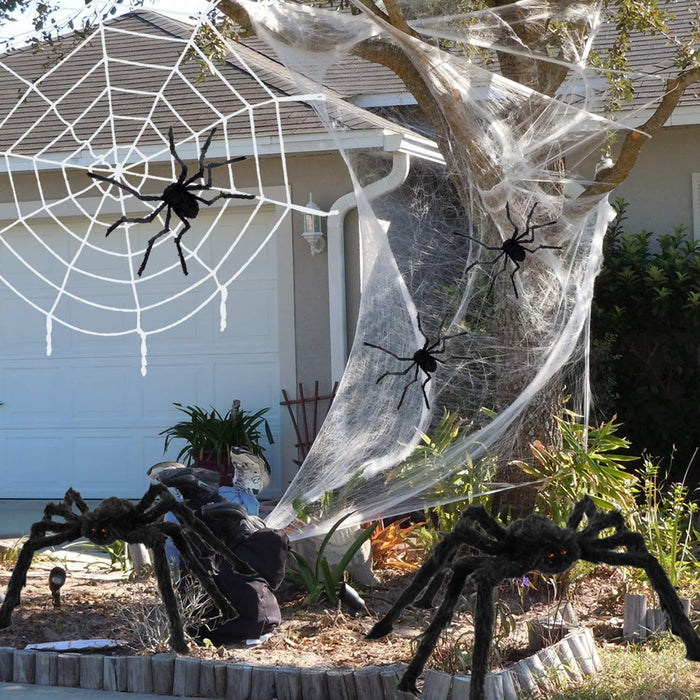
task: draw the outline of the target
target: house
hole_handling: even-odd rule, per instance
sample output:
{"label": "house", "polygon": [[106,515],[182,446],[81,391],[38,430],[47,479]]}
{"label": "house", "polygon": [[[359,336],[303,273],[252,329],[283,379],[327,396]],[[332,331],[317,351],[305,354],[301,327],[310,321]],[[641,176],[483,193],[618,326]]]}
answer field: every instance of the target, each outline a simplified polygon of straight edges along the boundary
{"label": "house", "polygon": [[[0,91],[5,97],[0,110],[0,304],[0,499],[57,499],[72,485],[86,498],[139,497],[147,485],[146,468],[164,458],[161,431],[181,419],[174,402],[227,411],[235,398],[250,412],[265,408],[275,441],[266,451],[274,473],[266,497],[280,496],[296,469],[295,435],[280,401],[282,388],[294,395],[298,384],[329,386],[343,371],[348,339],[346,280],[356,276],[356,254],[345,261],[345,245],[357,232],[352,181],[335,144],[307,100],[292,99],[301,92],[286,69],[252,46],[243,45],[199,85],[200,64],[182,59],[190,29],[156,12],[137,11],[115,18],[92,41],[62,48],[61,55],[17,51],[0,59]],[[184,276],[170,235],[156,241],[142,278],[136,275],[130,244],[140,252],[159,227],[158,220],[133,224],[127,237],[119,225],[105,238],[106,226],[127,217],[146,217],[150,209],[133,196],[127,206],[104,182],[85,177],[88,171],[119,179],[110,163],[121,158],[127,172],[130,154],[143,166],[136,180],[126,180],[143,195],[154,196],[181,173],[173,169],[166,132],[172,126],[177,154],[193,172],[212,124],[217,125],[204,164],[243,155],[247,159],[232,166],[236,191],[256,195],[256,199],[227,199],[203,206],[182,240],[191,274]],[[400,185],[416,160],[441,162],[433,141],[345,101],[342,94],[329,90],[324,101],[348,157],[372,159],[381,164],[382,174],[371,187],[377,197]],[[309,196],[326,213],[326,249],[315,254],[302,234]],[[237,258],[231,254],[231,244],[243,232]],[[255,248],[273,232],[256,257]],[[227,294],[221,280],[231,279]]]}
{"label": "house", "polygon": [[[180,62],[189,29],[155,12],[136,11],[110,21],[110,62],[103,61],[98,44],[75,51],[69,47],[35,94],[27,82],[46,74],[52,58],[23,51],[2,60],[0,86],[4,95],[26,95],[9,119],[14,99],[0,106],[0,276],[0,402],[0,470],[4,499],[57,498],[71,485],[90,498],[139,496],[146,484],[145,469],[164,457],[160,431],[180,419],[173,402],[227,409],[235,398],[249,411],[267,407],[275,442],[268,451],[274,479],[265,496],[278,496],[294,473],[295,435],[279,403],[281,391],[318,380],[326,388],[342,374],[358,302],[358,258],[353,245],[358,226],[351,180],[334,143],[306,100],[286,100],[301,91],[290,74],[255,40],[239,44],[216,76],[201,83],[197,62]],[[154,301],[139,299],[137,311],[164,311],[163,333],[134,331],[133,315],[114,311],[115,304],[83,270],[89,268],[108,280],[128,281],[127,291],[140,289],[131,269],[115,273],[115,266],[133,262],[120,248],[128,239],[120,228],[110,235],[111,255],[85,247],[76,220],[83,218],[103,228],[125,216],[144,216],[136,200],[125,214],[85,182],[86,169],[105,163],[105,153],[129,147],[138,138],[138,153],[151,169],[139,183],[139,192],[159,192],[148,182],[168,180],[170,154],[164,134],[174,126],[179,155],[194,166],[200,152],[193,134],[204,138],[213,122],[221,125],[207,154],[212,159],[242,155],[248,159],[235,166],[236,189],[265,199],[259,212],[254,201],[232,200],[219,220],[220,207],[203,208],[183,240],[192,267],[201,231],[212,231],[209,255],[228,248],[230,238],[244,229],[275,236],[229,287],[226,301],[221,293],[195,314],[161,300],[174,299],[184,283],[171,238],[165,237],[154,248],[146,275]],[[352,58],[326,75],[326,104],[343,148],[350,156],[384,164],[383,174],[370,189],[377,196],[398,188],[417,163],[442,161],[434,143],[423,134],[367,110],[410,105],[412,100],[393,73]],[[616,192],[630,201],[629,224],[661,231],[680,223],[700,228],[700,213],[693,219],[693,201],[700,201],[697,179],[697,97],[687,94],[666,130],[643,150],[637,169]],[[327,216],[326,250],[313,255],[304,237],[303,212],[310,195]],[[140,250],[156,230],[145,223],[130,228]],[[88,335],[70,330],[80,313],[89,317]],[[176,77],[162,91],[157,73]],[[226,329],[220,332],[221,308],[226,310]],[[666,167],[668,149],[674,149],[673,166]],[[148,363],[145,377],[138,372],[144,358]],[[75,289],[78,300],[70,300],[65,289]],[[119,325],[118,315],[133,319]],[[49,338],[52,358],[45,358]]]}

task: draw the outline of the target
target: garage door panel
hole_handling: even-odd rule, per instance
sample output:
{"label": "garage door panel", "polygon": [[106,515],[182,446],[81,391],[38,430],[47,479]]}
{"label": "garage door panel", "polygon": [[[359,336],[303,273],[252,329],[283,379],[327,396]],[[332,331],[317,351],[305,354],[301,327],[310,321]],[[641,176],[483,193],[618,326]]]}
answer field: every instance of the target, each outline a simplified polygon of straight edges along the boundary
{"label": "garage door panel", "polygon": [[279,403],[279,382],[275,358],[259,356],[247,358],[240,357],[237,362],[223,362],[219,359],[213,363],[215,375],[214,399],[218,405],[229,407],[233,399],[240,399],[245,410],[253,410],[251,406],[264,407],[268,406],[272,407],[270,412],[274,411],[274,406]]}
{"label": "garage door panel", "polygon": [[73,464],[73,482],[78,485],[82,496],[86,498],[103,498],[106,494],[121,497],[128,497],[138,495],[138,486],[146,483],[145,473],[147,466],[143,464],[141,444],[143,436],[130,432],[116,430],[110,436],[100,435],[74,436],[72,442]]}
{"label": "garage door panel", "polygon": [[154,359],[147,374],[140,383],[143,394],[144,423],[155,425],[161,430],[181,420],[184,416],[174,407],[172,403],[191,403],[194,397],[212,396],[212,382],[211,371],[204,361],[200,360],[196,363],[188,362],[175,362],[165,365]]}
{"label": "garage door panel", "polygon": [[58,373],[47,365],[38,367],[32,364],[23,366],[15,363],[1,372],[2,382],[0,399],[5,403],[0,409],[0,416],[4,427],[48,426],[57,426],[65,422],[65,416],[70,415],[72,400],[69,383],[65,374]]}
{"label": "garage door panel", "polygon": [[[23,358],[29,355],[41,357],[46,357],[46,324],[43,316],[25,301],[15,295],[5,287],[0,286],[0,339],[3,359],[9,359],[14,356]],[[60,343],[62,348],[71,348],[71,332],[59,323],[54,323],[52,338],[55,343]],[[51,310],[53,301],[47,297],[39,298],[33,296],[32,301],[43,310]]]}
{"label": "garage door panel", "polygon": [[72,473],[65,469],[63,465],[70,464],[70,440],[63,435],[49,434],[40,434],[36,432],[20,431],[13,435],[4,437],[3,441],[2,497],[11,498],[26,494],[28,485],[38,497],[55,497],[64,493],[72,479]]}
{"label": "garage door panel", "polygon": [[[269,405],[268,418],[277,444],[267,451],[277,487],[280,482],[280,412],[279,311],[276,246],[273,241],[229,288],[227,307],[228,326],[220,333],[219,296],[188,320],[164,332],[147,337],[147,376],[141,376],[141,342],[135,334],[105,337],[75,333],[53,322],[53,356],[46,358],[46,320],[5,286],[0,284],[0,400],[6,403],[0,410],[0,474],[5,498],[60,498],[69,486],[79,489],[85,498],[140,497],[148,481],[144,473],[151,465],[166,458],[174,458],[181,446],[175,444],[164,456],[162,430],[183,418],[172,403],[193,404],[226,412],[234,399],[240,399],[245,410],[256,411]],[[79,317],[83,324],[103,332],[132,330],[136,315],[85,307],[83,303],[60,298],[57,313],[70,322]],[[191,286],[194,277],[184,277],[178,264],[169,272],[136,285],[141,307],[166,299]],[[109,307],[133,307],[130,284],[107,293],[87,277],[71,271],[72,293]],[[148,312],[158,328],[181,318],[216,287],[210,279],[201,289]],[[129,277],[110,268],[117,258],[90,253],[78,259],[99,275],[124,279]],[[228,248],[229,229],[217,228],[204,245],[215,257]],[[54,290],[33,294],[32,299],[47,309],[58,299]],[[256,235],[269,231],[275,220],[268,214],[255,222]],[[247,216],[244,210],[232,211],[228,226],[233,233]],[[171,239],[152,253],[178,259]],[[37,256],[35,242],[16,237],[18,247],[26,243],[29,257]],[[20,272],[23,288],[45,286]],[[247,255],[254,242],[250,235],[238,250],[238,256]],[[202,212],[196,222],[207,228],[210,213]],[[106,243],[123,241],[116,230]],[[80,242],[73,240],[68,247],[73,255]],[[47,225],[46,236],[51,238],[52,227]]]}
{"label": "garage door panel", "polygon": [[105,420],[114,426],[133,423],[134,416],[141,416],[141,389],[132,367],[98,360],[93,364],[81,367],[73,365],[70,372],[71,380],[71,393],[73,397],[73,417],[83,425],[104,424]]}

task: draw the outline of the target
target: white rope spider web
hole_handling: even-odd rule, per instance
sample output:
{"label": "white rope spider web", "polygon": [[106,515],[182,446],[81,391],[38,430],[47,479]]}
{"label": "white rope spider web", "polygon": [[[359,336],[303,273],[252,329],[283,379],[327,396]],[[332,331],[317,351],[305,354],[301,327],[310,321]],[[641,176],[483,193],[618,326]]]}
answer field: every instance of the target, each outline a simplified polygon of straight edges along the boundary
{"label": "white rope spider web", "polygon": [[[52,331],[55,323],[85,334],[100,336],[136,335],[140,339],[142,375],[146,373],[147,338],[182,324],[210,303],[219,302],[222,331],[225,327],[228,290],[270,240],[291,210],[306,211],[305,207],[292,204],[285,152],[285,122],[300,123],[312,112],[306,103],[325,99],[319,94],[295,94],[263,80],[234,45],[225,64],[214,64],[194,41],[200,30],[223,39],[204,11],[195,29],[164,18],[157,28],[140,12],[102,24],[60,59],[38,58],[29,51],[10,53],[0,63],[0,77],[4,94],[16,96],[0,111],[0,178],[11,199],[0,222],[1,281],[46,319],[47,355],[52,353]],[[212,130],[217,129],[204,163],[228,161],[239,155],[251,156],[246,163],[227,164],[213,170],[212,189],[197,193],[210,199],[217,194],[243,194],[236,181],[244,170],[255,185],[244,190],[253,200],[220,199],[211,207],[202,204],[181,244],[190,275],[183,277],[173,241],[185,224],[173,213],[168,232],[156,241],[143,276],[137,275],[149,238],[165,227],[166,207],[149,223],[123,222],[107,238],[104,233],[121,217],[146,218],[163,202],[141,200],[126,187],[143,196],[161,195],[165,186],[178,179],[182,169],[170,149],[168,130],[173,128],[176,157],[195,164]],[[263,181],[261,157],[277,151],[277,157],[267,167],[283,185],[284,197],[275,198]],[[242,223],[233,230],[217,233],[235,209]],[[90,171],[122,183],[122,187],[86,176]],[[233,84],[243,71],[249,80]],[[266,143],[266,153],[260,155],[259,142]]]}

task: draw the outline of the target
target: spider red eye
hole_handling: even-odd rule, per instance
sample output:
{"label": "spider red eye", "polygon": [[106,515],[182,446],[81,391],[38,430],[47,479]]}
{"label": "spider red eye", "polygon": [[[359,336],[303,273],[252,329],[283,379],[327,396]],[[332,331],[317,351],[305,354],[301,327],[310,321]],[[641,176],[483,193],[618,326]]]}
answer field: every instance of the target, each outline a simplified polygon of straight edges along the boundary
{"label": "spider red eye", "polygon": [[94,526],[91,530],[93,533],[97,532],[97,528],[94,528]]}
{"label": "spider red eye", "polygon": [[564,556],[567,554],[567,551],[565,550],[561,552],[561,555]]}
{"label": "spider red eye", "polygon": [[550,553],[546,556],[551,559],[554,558],[554,554],[552,553]]}
{"label": "spider red eye", "polygon": [[108,531],[104,528],[102,528],[101,532],[104,534],[108,533],[106,532]]}

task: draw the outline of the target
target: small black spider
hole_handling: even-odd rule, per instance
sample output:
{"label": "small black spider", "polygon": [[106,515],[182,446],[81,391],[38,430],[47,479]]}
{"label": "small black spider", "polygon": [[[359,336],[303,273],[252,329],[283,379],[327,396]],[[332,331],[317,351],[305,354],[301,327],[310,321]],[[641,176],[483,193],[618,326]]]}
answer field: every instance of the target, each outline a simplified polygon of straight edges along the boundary
{"label": "small black spider", "polygon": [[[495,613],[494,591],[505,579],[520,579],[527,573],[535,571],[548,575],[566,572],[579,560],[616,566],[633,566],[644,570],[670,622],[671,631],[682,639],[686,648],[686,658],[700,662],[700,640],[685,612],[681,600],[663,568],[649,552],[641,535],[628,529],[620,511],[600,512],[590,497],[586,496],[575,505],[564,529],[540,514],[532,514],[505,527],[479,506],[469,506],[463,512],[453,531],[442,539],[386,615],[372,627],[366,638],[374,640],[389,634],[402,611],[415,600],[418,607],[432,608],[432,601],[445,579],[449,579],[443,599],[430,624],[422,635],[419,645],[398,686],[399,690],[417,693],[416,681],[443,631],[450,623],[464,589],[476,592],[470,700],[481,700],[484,695]],[[463,556],[457,556],[463,544],[471,549]],[[601,537],[601,532],[613,529],[613,534]],[[585,528],[579,530],[584,515],[587,520]]]}
{"label": "small black spider", "polygon": [[421,384],[421,388],[427,409],[430,407],[425,388],[439,364],[451,359],[467,359],[460,356],[450,356],[440,360],[436,355],[442,355],[446,352],[445,342],[454,338],[465,335],[467,331],[447,336],[442,335],[444,320],[440,324],[436,341],[431,344],[421,327],[420,315],[418,313],[417,318],[418,328],[425,340],[424,345],[410,357],[402,357],[387,349],[378,345],[367,342],[364,345],[380,350],[403,362],[410,362],[409,366],[403,371],[387,371],[376,380],[377,385],[388,375],[403,376],[415,367],[414,378],[405,385],[396,410],[400,410],[408,388],[418,380],[420,370],[426,375],[425,381]]}
{"label": "small black spider", "polygon": [[[254,199],[255,195],[219,192],[213,199],[206,199],[193,193],[212,189],[212,169],[245,160],[245,157],[238,157],[219,162],[204,164],[205,157],[217,127],[212,129],[201,151],[198,162],[199,167],[196,173],[188,179],[188,167],[176,152],[172,127],[169,127],[168,134],[171,154],[182,170],[177,180],[167,185],[161,195],[144,195],[127,185],[97,173],[87,172],[90,177],[115,185],[129,192],[142,201],[158,201],[163,202],[148,215],[143,217],[131,217],[123,216],[107,229],[106,236],[123,223],[148,223],[154,220],[163,209],[167,207],[164,228],[149,239],[143,260],[137,274],[141,276],[145,268],[155,241],[169,231],[171,215],[173,211],[185,226],[174,238],[183,272],[187,275],[188,271],[181,246],[181,239],[191,226],[189,219],[197,218],[200,202],[208,206],[221,199]],[[195,182],[204,177],[204,170],[208,171],[205,184]]]}
{"label": "small black spider", "polygon": [[[45,548],[73,541],[83,537],[98,545],[107,545],[119,540],[129,543],[141,543],[152,549],[154,560],[154,572],[168,618],[170,630],[170,646],[178,653],[187,654],[188,650],[170,576],[170,571],[165,552],[165,541],[170,537],[191,573],[197,578],[224,618],[235,619],[238,614],[202,565],[199,558],[219,554],[235,569],[250,573],[250,568],[231,552],[224,542],[217,538],[203,521],[197,518],[189,507],[177,501],[164,484],[152,484],[139,502],[134,504],[130,500],[112,497],[105,499],[91,511],[79,493],[69,487],[62,503],[47,503],[42,519],[31,526],[30,533],[18,556],[0,612],[0,629],[10,626],[12,610],[20,603],[20,593],[26,582],[26,575],[35,553]],[[173,513],[179,522],[169,522],[160,520],[168,512]]]}
{"label": "small black spider", "polygon": [[527,217],[525,229],[521,234],[513,221],[510,214],[509,203],[506,202],[506,215],[513,228],[513,235],[504,241],[501,246],[489,246],[478,239],[467,234],[456,234],[474,241],[486,249],[500,252],[496,257],[489,261],[478,260],[467,267],[465,273],[477,265],[494,265],[504,256],[504,261],[501,269],[493,276],[487,292],[487,296],[492,291],[496,278],[505,271],[509,260],[514,264],[515,268],[510,276],[516,298],[520,298],[514,280],[515,273],[520,269],[520,263],[524,261],[527,253],[533,253],[541,249],[556,249],[561,250],[563,246],[539,245],[534,248],[528,248],[524,244],[534,243],[534,231],[543,227],[553,225],[557,221],[552,221],[541,224],[531,225],[531,220],[538,203],[533,205]]}

